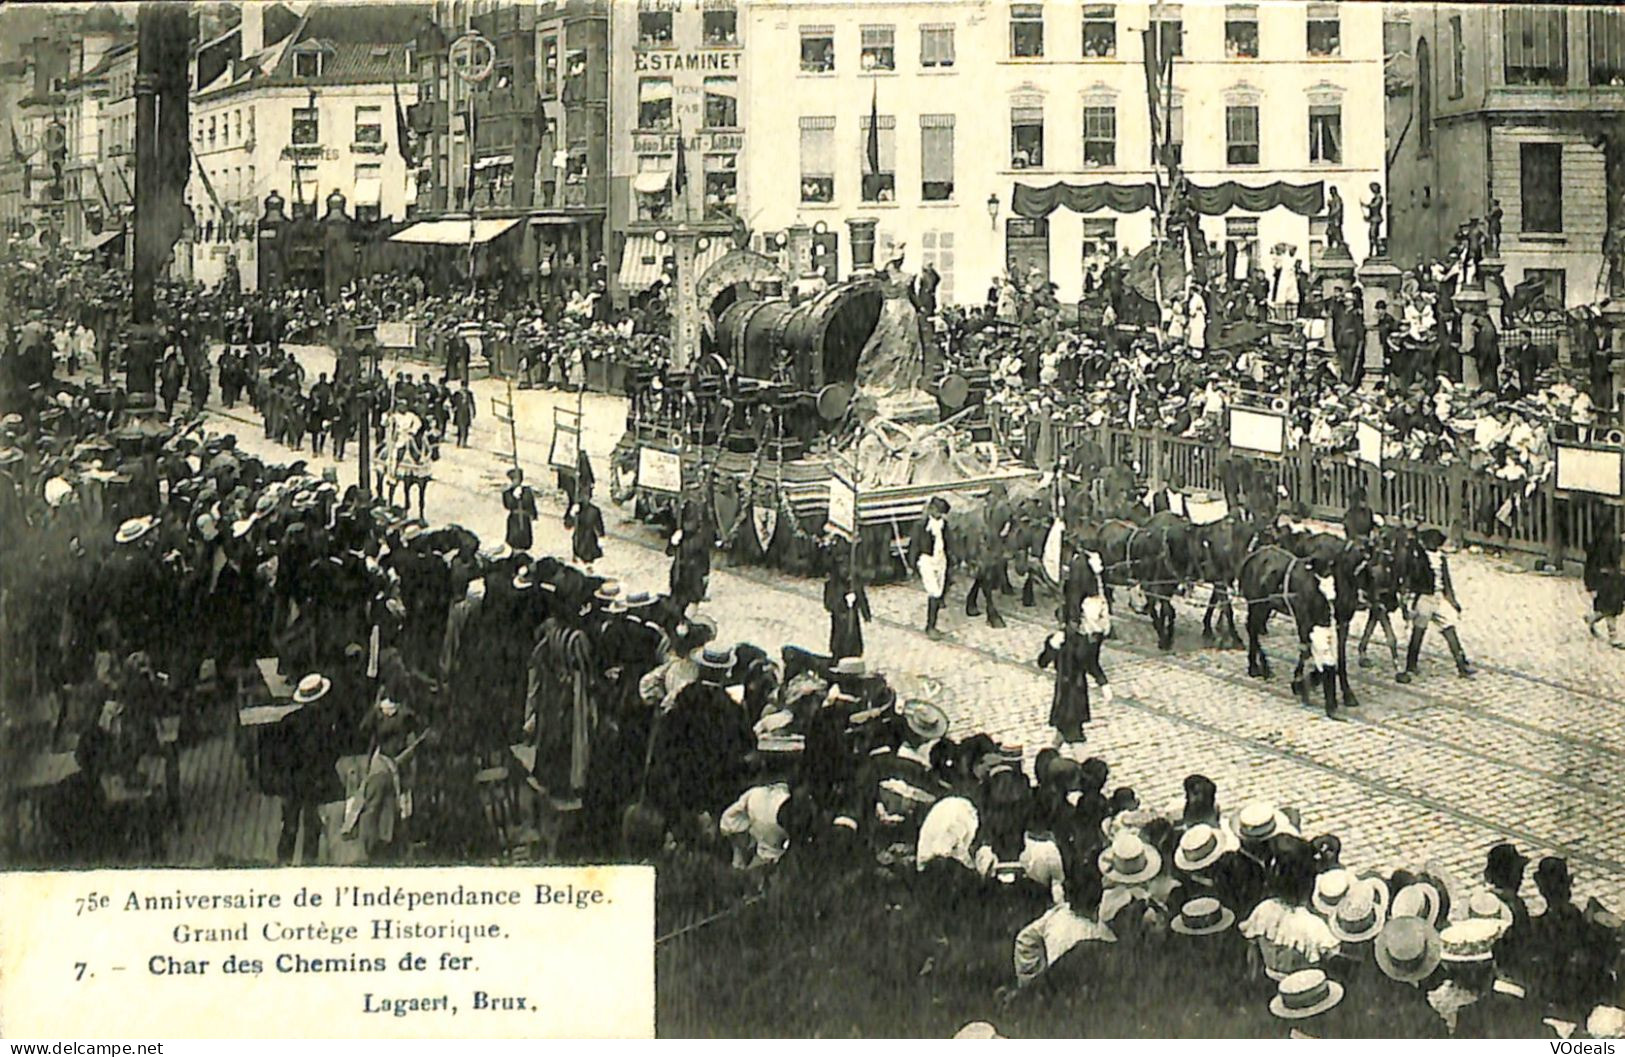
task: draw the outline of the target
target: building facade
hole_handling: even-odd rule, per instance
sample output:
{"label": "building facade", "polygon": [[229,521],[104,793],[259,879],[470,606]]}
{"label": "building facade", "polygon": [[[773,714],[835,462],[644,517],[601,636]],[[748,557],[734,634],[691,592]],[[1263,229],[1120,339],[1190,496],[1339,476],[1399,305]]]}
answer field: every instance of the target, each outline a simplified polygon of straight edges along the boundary
{"label": "building facade", "polygon": [[[419,165],[418,218],[467,215],[471,209],[479,216],[524,221],[504,230],[498,250],[528,288],[557,279],[580,282],[591,259],[602,251],[608,198],[609,10],[608,0],[565,0],[536,4],[499,0],[442,0],[417,42],[418,104],[410,113]],[[456,68],[458,39],[474,33],[489,44],[490,69],[480,78],[463,77]]]}
{"label": "building facade", "polygon": [[[744,115],[751,127],[741,198],[754,227],[768,230],[821,222],[836,230],[853,215],[876,218],[878,254],[905,243],[910,269],[930,261],[943,276],[942,297],[962,303],[982,301],[992,280],[1009,270],[1048,277],[1065,301],[1079,297],[1087,263],[1151,244],[1153,209],[1014,216],[1016,187],[1156,185],[1145,51],[1148,31],[1173,55],[1171,82],[1158,78],[1158,120],[1184,173],[1196,186],[1293,184],[1338,187],[1346,207],[1345,236],[1357,261],[1368,251],[1358,209],[1371,184],[1385,181],[1382,123],[1359,120],[1377,112],[1383,97],[1382,9],[1373,5],[1304,3],[1159,5],[902,0],[854,3],[751,2],[744,32],[752,72]],[[1324,245],[1324,220],[1276,205],[1257,213],[1238,208],[1201,219],[1208,240],[1257,262],[1280,243],[1313,261]],[[878,170],[871,164],[870,113],[877,124]],[[842,273],[850,266],[850,246],[842,252]]]}
{"label": "building facade", "polygon": [[1449,251],[1463,222],[1501,212],[1501,249],[1508,286],[1539,278],[1549,299],[1572,306],[1604,299],[1603,241],[1611,224],[1620,224],[1625,213],[1625,15],[1616,7],[1412,4],[1389,8],[1389,47],[1403,59],[1404,75],[1390,84],[1392,255],[1401,266],[1435,258]]}
{"label": "building facade", "polygon": [[[726,252],[737,214],[744,214],[742,182],[746,177],[747,117],[750,93],[772,91],[771,79],[784,76],[784,66],[763,68],[758,83],[748,81],[747,57],[756,53],[750,42],[746,0],[623,0],[612,5],[610,35],[612,45],[609,216],[614,234],[607,257],[615,296],[633,298],[670,274],[672,256],[668,245],[656,239],[661,231],[681,225],[707,235],[698,263],[699,271]],[[782,169],[785,157],[759,152],[753,160],[761,168]]]}
{"label": "building facade", "polygon": [[348,214],[365,223],[405,219],[414,200],[413,171],[406,166],[398,134],[397,109],[415,102],[417,86],[409,43],[429,16],[429,5],[379,3],[364,5],[312,5],[282,38],[267,42],[263,5],[244,4],[242,24],[219,43],[237,53],[194,92],[191,102],[193,169],[187,197],[196,222],[189,245],[194,279],[212,286],[234,271],[247,287],[258,272],[256,223],[272,191],[286,203],[289,220],[313,220],[326,213],[330,194],[340,192]]}

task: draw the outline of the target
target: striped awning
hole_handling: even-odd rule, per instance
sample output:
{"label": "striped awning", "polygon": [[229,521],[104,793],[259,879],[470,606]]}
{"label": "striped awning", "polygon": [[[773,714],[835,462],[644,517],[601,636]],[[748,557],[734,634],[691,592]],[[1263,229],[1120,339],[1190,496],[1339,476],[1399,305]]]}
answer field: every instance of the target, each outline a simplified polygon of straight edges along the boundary
{"label": "striped awning", "polygon": [[669,252],[668,246],[657,242],[652,235],[629,235],[624,248],[618,276],[618,284],[622,290],[631,293],[643,292],[665,276],[664,262]]}
{"label": "striped awning", "polygon": [[462,245],[487,243],[520,223],[519,218],[474,220],[454,219],[419,222],[391,236],[389,242],[442,245]]}
{"label": "striped awning", "polygon": [[696,281],[707,273],[710,267],[732,250],[733,246],[731,240],[725,237],[712,236],[709,245],[704,249],[696,250],[696,257],[694,275]]}

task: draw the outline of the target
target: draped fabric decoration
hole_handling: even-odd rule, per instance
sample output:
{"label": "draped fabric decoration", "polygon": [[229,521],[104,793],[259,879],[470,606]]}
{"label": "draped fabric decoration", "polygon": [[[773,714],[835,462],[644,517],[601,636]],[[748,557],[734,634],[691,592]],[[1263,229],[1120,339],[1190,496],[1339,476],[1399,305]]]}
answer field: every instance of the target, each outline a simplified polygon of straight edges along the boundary
{"label": "draped fabric decoration", "polygon": [[1042,218],[1063,207],[1079,213],[1086,213],[1106,209],[1122,213],[1131,213],[1153,207],[1155,192],[1153,184],[1119,184],[1105,183],[1082,185],[1059,183],[1040,188],[1017,183],[1013,191],[1012,210],[1018,216],[1028,218]]}
{"label": "draped fabric decoration", "polygon": [[[1017,216],[1032,218],[1046,217],[1060,207],[1084,214],[1104,209],[1122,213],[1130,213],[1153,207],[1155,189],[1152,184],[1117,184],[1107,183],[1080,185],[1057,183],[1044,187],[1033,187],[1018,183],[1013,191],[1012,210]],[[1207,215],[1222,215],[1234,210],[1259,214],[1281,206],[1304,217],[1322,215],[1325,209],[1325,190],[1323,181],[1299,185],[1278,181],[1258,188],[1230,182],[1209,186],[1189,185],[1187,201],[1197,212]]]}

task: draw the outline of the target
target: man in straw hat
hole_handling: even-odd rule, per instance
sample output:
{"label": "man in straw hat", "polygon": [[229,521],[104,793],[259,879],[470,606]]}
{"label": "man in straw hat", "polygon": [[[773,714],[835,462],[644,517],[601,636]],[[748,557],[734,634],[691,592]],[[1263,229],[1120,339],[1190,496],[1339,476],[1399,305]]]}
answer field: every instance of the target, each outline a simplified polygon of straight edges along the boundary
{"label": "man in straw hat", "polygon": [[282,719],[267,735],[274,740],[264,748],[273,754],[265,761],[280,770],[284,787],[281,831],[277,848],[277,863],[291,863],[297,851],[301,828],[304,834],[303,861],[307,866],[316,861],[321,831],[320,806],[344,798],[335,767],[340,754],[341,716],[331,700],[332,680],[319,673],[311,673],[299,680],[291,701],[300,708]]}

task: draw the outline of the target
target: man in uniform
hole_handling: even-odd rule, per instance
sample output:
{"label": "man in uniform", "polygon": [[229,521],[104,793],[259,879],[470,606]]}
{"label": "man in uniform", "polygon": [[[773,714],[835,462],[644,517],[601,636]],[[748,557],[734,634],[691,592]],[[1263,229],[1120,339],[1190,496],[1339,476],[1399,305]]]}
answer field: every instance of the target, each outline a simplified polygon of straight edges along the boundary
{"label": "man in uniform", "polygon": [[458,389],[453,392],[451,398],[453,423],[455,428],[457,446],[467,448],[471,424],[477,413],[476,400],[465,379]]}
{"label": "man in uniform", "polygon": [[1451,652],[1461,677],[1468,678],[1476,674],[1459,641],[1455,625],[1463,610],[1454,591],[1447,559],[1441,549],[1445,539],[1443,532],[1436,528],[1426,528],[1419,535],[1419,560],[1411,585],[1416,592],[1411,615],[1411,632],[1405,670],[1396,677],[1400,683],[1409,683],[1415,674],[1421,649],[1429,623],[1437,625]]}
{"label": "man in uniform", "polygon": [[948,510],[947,502],[939,496],[931,499],[927,507],[926,517],[916,524],[911,532],[908,553],[909,561],[917,568],[927,595],[928,606],[925,630],[928,635],[938,636],[937,622],[946,592],[950,564],[951,546],[946,517]]}

